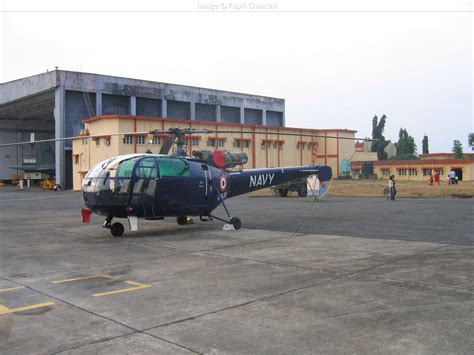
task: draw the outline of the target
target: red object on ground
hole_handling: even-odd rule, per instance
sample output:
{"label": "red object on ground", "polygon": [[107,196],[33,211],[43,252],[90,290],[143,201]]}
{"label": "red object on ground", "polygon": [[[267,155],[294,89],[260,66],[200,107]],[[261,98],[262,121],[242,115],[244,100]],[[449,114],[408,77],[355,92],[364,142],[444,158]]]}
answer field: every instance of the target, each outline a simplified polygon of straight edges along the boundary
{"label": "red object on ground", "polygon": [[212,158],[214,163],[216,167],[217,167],[220,169],[224,169],[225,167],[225,151],[221,150],[217,150],[213,153]]}
{"label": "red object on ground", "polygon": [[90,223],[92,211],[86,208],[82,208],[81,210],[82,220],[83,223]]}

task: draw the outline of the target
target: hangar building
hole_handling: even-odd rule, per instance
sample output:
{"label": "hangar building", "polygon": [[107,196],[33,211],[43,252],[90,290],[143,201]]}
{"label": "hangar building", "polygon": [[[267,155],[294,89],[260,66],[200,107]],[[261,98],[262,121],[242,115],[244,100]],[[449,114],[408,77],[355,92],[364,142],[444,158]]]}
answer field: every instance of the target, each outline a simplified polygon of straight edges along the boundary
{"label": "hangar building", "polygon": [[[59,138],[79,135],[84,128],[83,120],[92,117],[100,117],[106,115],[124,115],[129,116],[170,118],[177,121],[205,121],[226,124],[243,124],[281,127],[285,126],[285,103],[283,99],[143,80],[60,70],[56,70],[0,84],[0,143],[9,143],[30,140],[34,132],[34,140],[54,137]],[[5,148],[0,151],[0,180],[10,180],[14,171],[10,166],[23,167],[25,171],[44,171],[49,169],[63,187],[73,188],[73,158],[71,141],[58,141],[53,144],[41,143]]]}

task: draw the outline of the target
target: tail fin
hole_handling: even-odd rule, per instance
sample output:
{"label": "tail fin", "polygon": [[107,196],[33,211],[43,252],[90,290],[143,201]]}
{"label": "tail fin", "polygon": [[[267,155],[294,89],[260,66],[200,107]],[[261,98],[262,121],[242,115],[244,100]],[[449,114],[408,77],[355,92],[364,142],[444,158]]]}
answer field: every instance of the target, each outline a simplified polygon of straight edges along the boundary
{"label": "tail fin", "polygon": [[320,181],[330,181],[332,178],[332,170],[330,167],[326,166],[321,166],[319,169],[319,177]]}

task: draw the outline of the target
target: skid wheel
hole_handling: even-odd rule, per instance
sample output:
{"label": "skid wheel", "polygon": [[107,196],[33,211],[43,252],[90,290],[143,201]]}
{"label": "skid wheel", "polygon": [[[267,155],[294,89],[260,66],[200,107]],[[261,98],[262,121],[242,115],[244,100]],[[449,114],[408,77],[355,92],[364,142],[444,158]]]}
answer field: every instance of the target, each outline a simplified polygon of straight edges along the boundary
{"label": "skid wheel", "polygon": [[298,193],[299,197],[307,197],[307,187],[308,186],[304,185],[299,188]]}
{"label": "skid wheel", "polygon": [[117,222],[113,224],[112,224],[110,228],[111,234],[116,237],[122,236],[124,232],[124,227],[122,223]]}
{"label": "skid wheel", "polygon": [[230,222],[236,230],[240,229],[242,224],[240,219],[238,217],[235,217],[231,218]]}
{"label": "skid wheel", "polygon": [[177,217],[177,223],[180,225],[186,225],[187,223],[187,216],[181,215]]}

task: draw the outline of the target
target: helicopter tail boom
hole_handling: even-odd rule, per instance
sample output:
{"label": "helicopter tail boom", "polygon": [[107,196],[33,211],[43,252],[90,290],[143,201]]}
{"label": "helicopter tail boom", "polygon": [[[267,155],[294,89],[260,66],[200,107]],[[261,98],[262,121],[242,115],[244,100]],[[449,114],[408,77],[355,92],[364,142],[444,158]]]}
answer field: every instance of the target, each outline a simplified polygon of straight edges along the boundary
{"label": "helicopter tail boom", "polygon": [[332,177],[332,171],[330,167],[326,166],[318,166],[311,165],[307,166],[303,166],[279,168],[253,169],[230,173],[230,184],[227,195],[227,198],[236,196],[287,182],[297,179],[307,177],[313,175],[318,175],[319,180],[322,182],[329,181]]}

